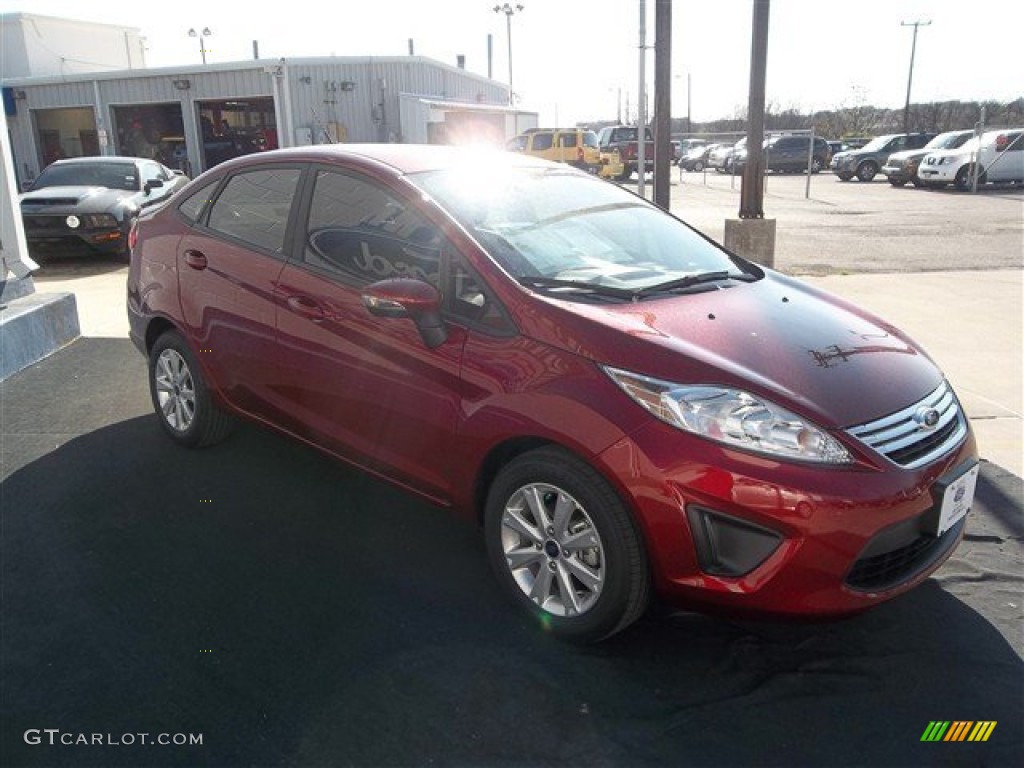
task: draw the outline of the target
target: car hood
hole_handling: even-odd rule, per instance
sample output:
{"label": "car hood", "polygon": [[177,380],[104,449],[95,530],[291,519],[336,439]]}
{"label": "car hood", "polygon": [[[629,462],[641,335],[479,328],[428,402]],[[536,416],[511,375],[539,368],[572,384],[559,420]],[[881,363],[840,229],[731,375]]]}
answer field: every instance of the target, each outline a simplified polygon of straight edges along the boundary
{"label": "car hood", "polygon": [[973,150],[969,147],[962,147],[953,149],[933,150],[928,152],[926,156],[933,156],[937,158],[969,156]]}
{"label": "car hood", "polygon": [[28,192],[19,197],[23,211],[30,209],[35,212],[72,213],[96,213],[111,212],[126,204],[130,205],[139,193],[123,190],[115,190],[98,186],[54,186]]}
{"label": "car hood", "polygon": [[868,422],[917,402],[940,384],[943,376],[932,360],[908,337],[890,324],[832,295],[770,271],[757,283],[730,283],[731,288],[625,304],[597,305],[542,299],[562,310],[554,313],[555,325],[533,329],[548,341],[607,365],[680,383],[725,385],[745,389],[809,416],[824,427],[841,428]]}
{"label": "car hood", "polygon": [[891,154],[889,157],[889,162],[905,162],[909,160],[922,158],[936,151],[931,149],[919,149],[915,150],[906,150]]}

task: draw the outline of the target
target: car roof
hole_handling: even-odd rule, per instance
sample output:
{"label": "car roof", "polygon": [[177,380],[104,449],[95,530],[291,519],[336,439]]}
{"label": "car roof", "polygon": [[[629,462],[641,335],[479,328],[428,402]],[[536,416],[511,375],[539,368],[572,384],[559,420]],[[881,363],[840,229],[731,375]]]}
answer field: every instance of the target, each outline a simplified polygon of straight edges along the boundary
{"label": "car roof", "polygon": [[401,174],[409,174],[477,164],[485,161],[491,167],[544,167],[553,165],[546,161],[526,155],[508,152],[500,148],[450,145],[406,144],[354,144],[318,145],[280,149],[246,155],[229,161],[218,166],[226,169],[274,159],[290,159],[315,162],[345,159],[357,162],[361,161],[387,166]]}
{"label": "car roof", "polygon": [[146,159],[142,158],[127,156],[105,156],[90,156],[69,158],[65,158],[54,161],[51,165],[64,165],[101,163],[128,163],[135,164]]}

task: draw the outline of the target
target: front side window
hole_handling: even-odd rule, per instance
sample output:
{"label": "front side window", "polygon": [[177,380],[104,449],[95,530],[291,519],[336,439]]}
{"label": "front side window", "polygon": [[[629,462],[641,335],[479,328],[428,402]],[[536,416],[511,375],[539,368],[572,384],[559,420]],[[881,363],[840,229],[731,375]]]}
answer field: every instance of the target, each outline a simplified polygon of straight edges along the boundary
{"label": "front side window", "polygon": [[442,237],[438,229],[413,208],[376,184],[362,178],[333,171],[321,170],[316,175],[309,215],[303,258],[306,265],[361,285],[393,277],[410,277],[426,281],[436,287],[440,287],[440,260]]}
{"label": "front side window", "polygon": [[198,190],[190,194],[178,207],[179,212],[191,223],[193,224],[199,221],[213,194],[219,181],[219,179],[203,186]]}
{"label": "front side window", "polygon": [[291,208],[302,172],[301,168],[271,168],[238,173],[230,179],[211,209],[208,225],[211,229],[273,254],[282,254],[284,250],[285,235]]}
{"label": "front side window", "polygon": [[533,136],[532,147],[534,151],[538,151],[550,149],[552,147],[553,137],[551,133],[538,133]]}

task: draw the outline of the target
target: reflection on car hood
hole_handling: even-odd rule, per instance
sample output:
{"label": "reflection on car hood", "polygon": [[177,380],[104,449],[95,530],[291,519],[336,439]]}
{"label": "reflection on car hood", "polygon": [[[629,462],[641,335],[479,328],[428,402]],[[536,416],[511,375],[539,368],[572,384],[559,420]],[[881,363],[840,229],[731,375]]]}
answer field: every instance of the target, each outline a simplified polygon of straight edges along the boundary
{"label": "reflection on car hood", "polygon": [[28,192],[19,197],[22,209],[37,212],[55,212],[98,213],[112,211],[141,193],[124,190],[116,190],[98,186],[54,186]]}
{"label": "reflection on car hood", "polygon": [[[763,394],[807,414],[826,427],[843,427],[866,422],[910,405],[934,389],[943,380],[940,370],[914,342],[889,324],[837,298],[794,280],[771,273],[758,283],[730,283],[734,287],[697,294],[622,304],[572,304],[557,328],[548,329],[556,343],[610,365],[681,383],[729,385]],[[580,323],[600,323],[609,333],[586,332]]]}

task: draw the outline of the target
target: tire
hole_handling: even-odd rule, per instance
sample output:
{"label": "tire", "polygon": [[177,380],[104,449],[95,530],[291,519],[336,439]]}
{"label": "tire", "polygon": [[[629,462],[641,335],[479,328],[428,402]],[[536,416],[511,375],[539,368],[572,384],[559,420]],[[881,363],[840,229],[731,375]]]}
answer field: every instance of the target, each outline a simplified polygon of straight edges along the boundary
{"label": "tire", "polygon": [[583,643],[596,642],[626,628],[646,611],[650,593],[650,575],[642,540],[631,514],[613,489],[595,469],[562,448],[546,447],[520,455],[501,470],[489,490],[485,511],[485,538],[492,567],[507,596],[545,629],[561,639]]}
{"label": "tire", "polygon": [[154,409],[164,430],[176,443],[189,448],[196,448],[212,445],[224,439],[234,427],[234,421],[215,404],[202,377],[200,369],[191,351],[181,335],[176,331],[167,331],[157,339],[149,354],[149,380],[151,397]]}
{"label": "tire", "polygon": [[816,174],[820,173],[823,169],[824,165],[820,158],[813,158],[811,165],[811,173]]}
{"label": "tire", "polygon": [[702,172],[704,169],[704,161],[698,160],[693,163],[692,171],[697,172]]}
{"label": "tire", "polygon": [[837,173],[838,179],[843,182],[849,182],[853,177],[853,175],[848,173]]}
{"label": "tire", "polygon": [[879,169],[878,166],[875,162],[869,160],[862,163],[857,167],[856,175],[859,181],[864,182],[870,182],[877,174]]}
{"label": "tire", "polygon": [[900,188],[904,186],[907,182],[904,180],[898,180],[889,178],[889,182],[892,186],[896,188]]}
{"label": "tire", "polygon": [[622,182],[628,181],[631,177],[633,172],[627,164],[620,174],[616,176],[616,180]]}
{"label": "tire", "polygon": [[921,188],[926,186],[924,182],[920,180],[916,175],[911,180],[912,185],[916,188]]}
{"label": "tire", "polygon": [[[971,187],[971,165],[966,165],[959,169],[955,177],[954,182],[955,188],[961,191],[969,191]],[[983,173],[979,175],[977,182],[979,186],[987,182]]]}

